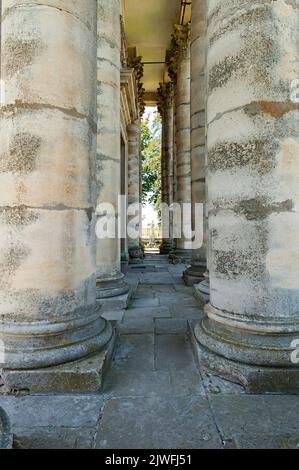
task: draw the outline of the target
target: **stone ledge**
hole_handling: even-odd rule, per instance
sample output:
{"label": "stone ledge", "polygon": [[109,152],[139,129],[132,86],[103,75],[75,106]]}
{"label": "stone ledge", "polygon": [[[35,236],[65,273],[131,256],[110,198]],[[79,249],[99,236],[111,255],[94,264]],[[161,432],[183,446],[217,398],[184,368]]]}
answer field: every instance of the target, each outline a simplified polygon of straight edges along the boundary
{"label": "stone ledge", "polygon": [[132,288],[130,288],[128,292],[124,294],[113,297],[105,298],[101,299],[97,299],[97,301],[102,308],[102,314],[107,311],[116,310],[120,310],[127,309],[128,306],[132,295]]}
{"label": "stone ledge", "polygon": [[106,372],[113,356],[116,336],[116,333],[114,329],[112,338],[104,349],[97,353],[80,360],[53,367],[31,370],[8,370],[0,369],[0,375],[1,379],[0,388],[0,394],[8,394],[12,395],[25,394],[54,393],[80,393],[97,392],[101,390]]}

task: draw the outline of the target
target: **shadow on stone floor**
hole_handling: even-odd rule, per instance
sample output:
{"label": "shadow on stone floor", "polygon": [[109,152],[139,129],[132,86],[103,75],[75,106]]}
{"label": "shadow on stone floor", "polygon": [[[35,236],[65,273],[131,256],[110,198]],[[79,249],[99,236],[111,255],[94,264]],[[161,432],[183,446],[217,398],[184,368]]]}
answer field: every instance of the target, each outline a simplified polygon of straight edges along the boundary
{"label": "shadow on stone floor", "polygon": [[163,264],[167,266],[167,272],[129,272],[129,281],[135,290],[128,310],[109,312],[110,319],[117,321],[119,336],[114,358],[106,378],[103,394],[47,396],[0,397],[0,404],[7,412],[10,418],[16,447],[27,448],[164,449],[221,448],[299,448],[299,396],[260,396],[247,395],[241,387],[199,370],[194,359],[188,335],[188,321],[199,320],[202,312],[193,295],[193,289],[180,282],[185,265],[170,266],[165,257],[151,257],[151,266]]}

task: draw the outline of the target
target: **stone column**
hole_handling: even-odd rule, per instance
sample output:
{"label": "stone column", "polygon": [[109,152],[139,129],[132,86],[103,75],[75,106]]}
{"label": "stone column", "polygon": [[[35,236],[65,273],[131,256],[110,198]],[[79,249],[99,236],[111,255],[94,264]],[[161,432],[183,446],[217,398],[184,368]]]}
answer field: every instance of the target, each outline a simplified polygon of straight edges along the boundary
{"label": "stone column", "polygon": [[209,80],[208,117],[208,144],[209,172],[208,179],[210,248],[210,303],[206,308],[206,318],[194,329],[201,362],[218,373],[241,383],[254,393],[267,391],[298,393],[299,370],[292,353],[296,347],[291,342],[299,339],[299,267],[298,250],[299,238],[298,143],[299,117],[298,103],[292,102],[291,83],[299,77],[298,54],[298,11],[292,2],[281,0],[275,2],[219,0],[208,3],[208,74]]}
{"label": "stone column", "polygon": [[181,220],[182,233],[180,238],[176,240],[175,259],[182,261],[186,261],[191,260],[191,253],[192,243],[188,235],[191,230],[191,211],[188,218],[183,219],[183,204],[188,203],[191,208],[191,182],[190,129],[190,49],[189,26],[175,26],[175,39],[177,50],[176,107],[176,155],[177,177],[177,201],[181,206],[182,215]]}
{"label": "stone column", "polygon": [[[203,231],[203,243],[201,247],[193,246],[192,255],[191,267],[184,272],[184,280],[187,285],[193,285],[203,280],[207,267],[207,228],[206,219],[198,221],[195,220],[195,204],[205,204],[206,196],[205,174],[206,170],[205,158],[206,148],[206,25],[206,0],[194,0],[192,6],[191,37],[191,184],[192,206],[192,229],[194,232],[199,231]],[[204,224],[205,222],[205,227],[195,227],[196,222]]]}
{"label": "stone column", "polygon": [[[177,142],[176,138],[177,134],[176,132],[177,126],[177,105],[176,107],[177,99],[177,93],[176,80],[173,83],[173,204],[175,205],[177,202]],[[177,246],[177,240],[173,235],[173,250],[168,257],[171,259],[175,256],[175,250]],[[174,221],[172,224],[172,228],[174,231]]]}
{"label": "stone column", "polygon": [[[127,129],[128,133],[128,203],[129,207],[128,220],[128,225],[133,223],[133,229],[136,224],[136,230],[140,229],[141,226],[140,221],[141,216],[140,209],[136,211],[140,205],[140,125],[139,120],[130,124]],[[133,246],[139,246],[140,238],[140,233],[136,233],[136,236],[128,234],[128,242],[129,248]]]}
{"label": "stone column", "polygon": [[169,254],[173,247],[173,241],[171,237],[172,233],[172,228],[170,223],[171,215],[168,210],[169,206],[173,203],[173,98],[172,83],[160,85],[160,103],[159,108],[162,119],[162,157],[161,161],[162,165],[162,203],[167,204],[167,210],[165,215],[162,209],[162,226],[165,221],[167,232],[167,237],[163,239],[160,249],[160,254]]}
{"label": "stone column", "polygon": [[[80,366],[73,362],[69,367],[51,367],[80,359],[102,349],[110,340],[112,333],[111,327],[101,316],[96,301],[95,244],[95,154],[96,118],[96,0],[86,2],[59,0],[45,1],[3,0],[1,26],[1,75],[0,142],[0,261],[1,271],[0,294],[0,375],[7,389],[52,390],[89,389],[88,374],[89,366],[81,360],[86,374],[80,383]],[[69,372],[73,378],[68,380],[64,379]]]}
{"label": "stone column", "polygon": [[[103,216],[107,220],[107,208],[104,204],[109,204],[114,208],[117,217],[116,222],[115,238],[102,238],[97,232],[97,298],[102,301],[103,306],[111,305],[118,301],[114,297],[127,293],[129,289],[124,280],[124,275],[121,270],[120,238],[118,232],[119,227],[118,200],[120,193],[121,180],[120,176],[121,156],[120,131],[120,75],[121,41],[120,4],[119,0],[98,0],[97,29],[98,42],[97,49],[97,78],[98,82],[97,91],[98,122],[97,145],[97,164],[96,168],[98,203],[97,217],[99,225]],[[103,209],[98,208],[103,204]],[[106,301],[102,299],[112,299]]]}
{"label": "stone column", "polygon": [[[167,122],[166,131],[167,129],[166,138],[166,150],[167,172],[168,198],[168,206],[171,207],[174,202],[174,194],[175,190],[174,185],[174,86],[172,82],[167,84],[167,97],[166,102]],[[173,214],[174,213],[170,212],[169,219],[169,248],[173,248],[174,244],[173,235]]]}

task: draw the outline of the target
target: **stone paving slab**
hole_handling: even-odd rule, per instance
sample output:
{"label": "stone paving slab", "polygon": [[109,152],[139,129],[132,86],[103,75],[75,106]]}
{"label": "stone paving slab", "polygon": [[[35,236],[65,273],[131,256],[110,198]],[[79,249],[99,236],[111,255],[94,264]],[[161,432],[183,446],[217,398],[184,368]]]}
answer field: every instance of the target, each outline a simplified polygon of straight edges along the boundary
{"label": "stone paving slab", "polygon": [[160,305],[164,305],[165,306],[170,305],[174,305],[172,304],[178,305],[178,304],[182,306],[182,308],[190,306],[197,307],[198,303],[195,298],[191,295],[187,295],[182,293],[170,293],[172,294],[158,293],[157,296],[160,302]]}
{"label": "stone paving slab", "polygon": [[156,337],[155,346],[156,366],[157,370],[170,369],[178,370],[183,369],[191,368],[195,372],[197,370],[192,350],[189,342],[186,335],[162,335]]}
{"label": "stone paving slab", "polygon": [[154,336],[150,334],[139,334],[131,335],[121,335],[118,342],[112,367],[118,368],[124,371],[131,370],[154,370]]}
{"label": "stone paving slab", "polygon": [[178,318],[155,318],[155,333],[159,335],[162,334],[183,334],[187,333],[188,329],[188,324],[186,319]]}
{"label": "stone paving slab", "polygon": [[179,449],[222,448],[222,443],[205,397],[189,397],[163,397],[141,398],[113,399],[108,401],[104,409],[103,415],[96,440],[96,448],[101,449]]}
{"label": "stone paving slab", "polygon": [[148,397],[164,395],[173,395],[174,391],[172,385],[170,372],[166,371],[142,370],[137,371],[114,369],[109,372],[107,377],[104,389],[104,393],[110,397],[124,397],[128,398],[133,397]]}
{"label": "stone paving slab", "polygon": [[299,448],[299,396],[287,396],[263,395],[255,396],[246,394],[237,396],[211,396],[210,399],[212,409],[218,426],[224,440],[231,440],[235,443],[236,447],[247,448],[282,448]]}
{"label": "stone paving slab", "polygon": [[83,427],[93,427],[97,424],[103,403],[103,396],[100,394],[84,394],[80,395],[46,395],[20,396],[16,397],[12,396],[0,396],[0,405],[6,412],[10,420],[12,428],[35,427],[66,427],[70,428]]}
{"label": "stone paving slab", "polygon": [[161,273],[151,273],[147,274],[143,274],[140,279],[140,283],[143,284],[157,285],[162,284],[173,284],[173,278],[168,272],[167,274]]}
{"label": "stone paving slab", "polygon": [[146,294],[150,292],[152,292],[155,296],[160,293],[175,293],[176,291],[173,284],[152,285],[150,284],[140,284],[137,291],[137,294]]}
{"label": "stone paving slab", "polygon": [[186,319],[191,320],[195,320],[199,321],[203,314],[203,310],[201,309],[199,305],[195,306],[186,306],[179,304],[178,305],[174,304],[173,305],[169,305],[170,312],[173,317],[185,318]]}
{"label": "stone paving slab", "polygon": [[118,330],[122,335],[129,334],[142,334],[149,333],[154,334],[154,317],[139,317],[127,315],[123,320],[118,326]]}
{"label": "stone paving slab", "polygon": [[129,305],[129,308],[138,308],[155,307],[159,307],[160,305],[160,303],[159,298],[158,298],[151,296],[147,297],[143,296],[142,298],[136,299],[136,298],[131,301]]}
{"label": "stone paving slab", "polygon": [[74,449],[90,449],[94,447],[94,440],[96,432],[96,428],[83,428],[85,427],[75,428],[52,427],[50,428],[44,427],[20,428],[18,427],[14,429],[14,448],[17,449]]}
{"label": "stone paving slab", "polygon": [[124,319],[125,318],[133,318],[137,320],[140,318],[161,318],[170,317],[170,311],[168,306],[161,306],[159,307],[150,307],[144,308],[136,307],[128,309],[125,313]]}

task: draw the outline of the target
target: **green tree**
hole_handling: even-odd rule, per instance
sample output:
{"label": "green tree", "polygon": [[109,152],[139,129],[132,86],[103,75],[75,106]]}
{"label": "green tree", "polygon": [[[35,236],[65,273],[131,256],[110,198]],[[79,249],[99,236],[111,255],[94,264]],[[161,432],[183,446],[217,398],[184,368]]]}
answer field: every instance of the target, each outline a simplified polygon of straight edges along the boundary
{"label": "green tree", "polygon": [[142,169],[142,181],[143,201],[153,204],[159,212],[161,200],[161,136],[162,130],[160,114],[156,111],[152,116],[150,112],[141,120],[141,147]]}

